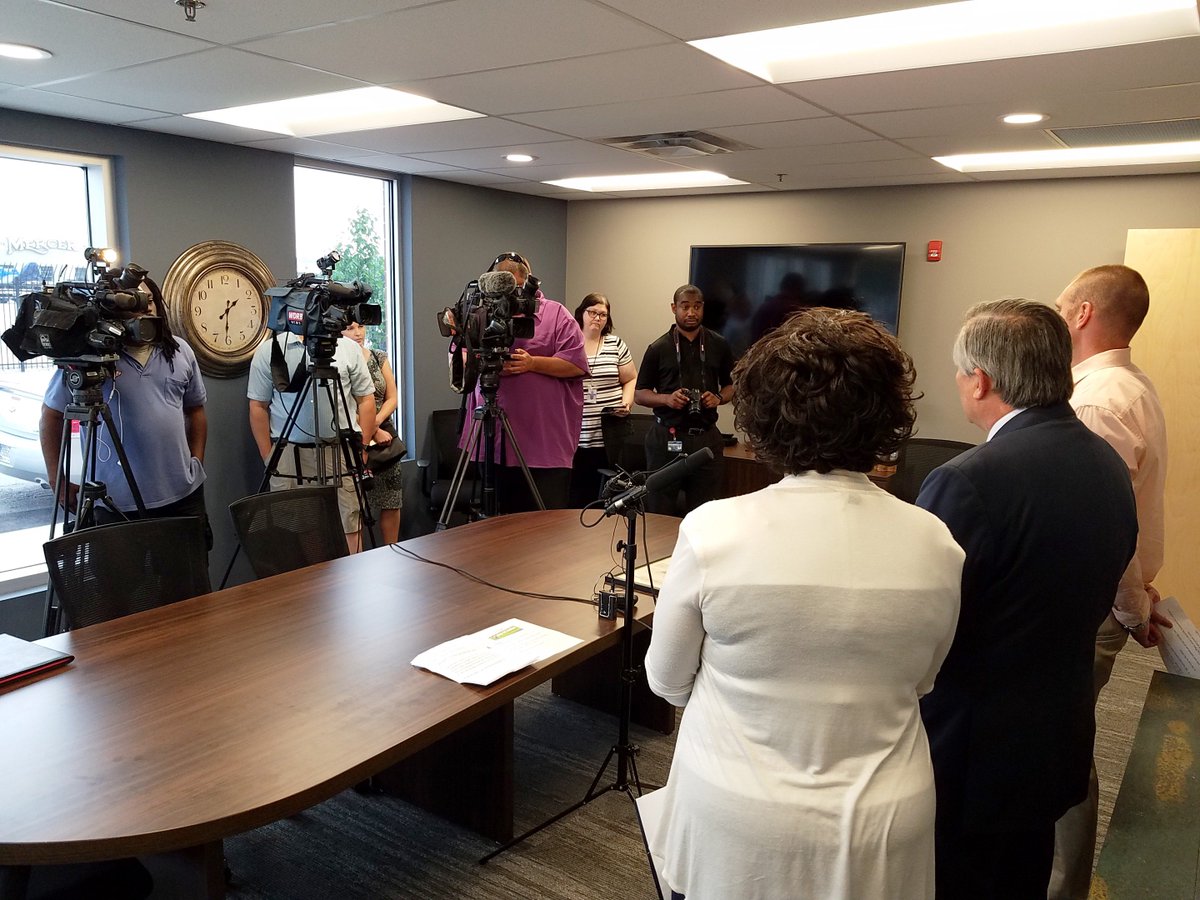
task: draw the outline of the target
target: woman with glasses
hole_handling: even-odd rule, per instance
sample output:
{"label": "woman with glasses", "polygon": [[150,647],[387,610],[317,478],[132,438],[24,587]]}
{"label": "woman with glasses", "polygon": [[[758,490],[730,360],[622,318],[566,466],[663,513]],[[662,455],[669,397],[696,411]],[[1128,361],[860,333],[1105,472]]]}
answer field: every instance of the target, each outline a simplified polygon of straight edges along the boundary
{"label": "woman with glasses", "polygon": [[614,334],[610,303],[602,293],[589,293],[575,310],[574,317],[582,329],[591,377],[584,378],[584,410],[579,444],[574,458],[571,488],[571,506],[580,507],[598,499],[600,484],[599,469],[615,464],[621,443],[629,430],[628,416],[632,407],[637,371],[630,352],[624,341]]}

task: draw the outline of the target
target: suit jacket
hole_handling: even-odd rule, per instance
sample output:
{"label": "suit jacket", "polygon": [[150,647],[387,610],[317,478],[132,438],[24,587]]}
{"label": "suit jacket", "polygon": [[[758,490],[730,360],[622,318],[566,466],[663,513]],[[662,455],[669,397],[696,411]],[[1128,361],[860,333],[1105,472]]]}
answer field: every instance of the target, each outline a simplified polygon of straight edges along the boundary
{"label": "suit jacket", "polygon": [[929,736],[936,777],[939,824],[953,823],[969,831],[1015,830],[1051,822],[1086,796],[1095,733],[1092,670],[1095,634],[1110,609],[1116,588],[1136,546],[1137,523],[1131,481],[1118,454],[1077,419],[1068,403],[1025,410],[1004,425],[991,441],[972,448],[929,474],[915,502],[942,518],[965,552],[961,612],[954,641],[932,692],[922,700],[922,714]]}

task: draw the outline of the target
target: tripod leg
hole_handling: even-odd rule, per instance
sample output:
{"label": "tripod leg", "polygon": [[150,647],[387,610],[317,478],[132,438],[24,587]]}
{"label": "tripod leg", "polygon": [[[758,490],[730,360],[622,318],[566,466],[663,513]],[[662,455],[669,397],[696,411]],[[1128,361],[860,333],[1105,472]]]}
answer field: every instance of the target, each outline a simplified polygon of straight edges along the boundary
{"label": "tripod leg", "polygon": [[444,530],[449,526],[449,522],[458,499],[475,442],[480,433],[481,419],[472,417],[467,439],[460,452],[447,497],[437,523],[437,530]]}
{"label": "tripod leg", "polygon": [[[135,504],[138,514],[144,516],[146,512],[146,508],[131,467],[127,457],[119,434],[114,425],[108,404],[102,404],[99,409],[107,429]],[[107,504],[112,506],[111,501]]]}
{"label": "tripod leg", "polygon": [[503,409],[498,409],[498,414],[504,433],[516,454],[527,484],[539,510],[545,510],[546,508],[534,481],[533,477],[524,457],[519,444],[512,430],[508,419]]}

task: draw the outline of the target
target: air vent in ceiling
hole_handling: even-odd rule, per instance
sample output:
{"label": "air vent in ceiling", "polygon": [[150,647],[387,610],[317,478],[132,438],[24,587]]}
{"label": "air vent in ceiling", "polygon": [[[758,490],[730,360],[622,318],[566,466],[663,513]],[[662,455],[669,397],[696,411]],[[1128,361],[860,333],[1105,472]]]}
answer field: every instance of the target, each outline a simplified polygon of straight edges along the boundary
{"label": "air vent in ceiling", "polygon": [[699,131],[680,132],[630,136],[602,139],[605,144],[658,158],[669,159],[686,159],[721,154],[739,150],[754,149],[747,145],[708,133]]}
{"label": "air vent in ceiling", "polygon": [[1200,140],[1200,119],[1185,119],[1087,127],[1050,129],[1051,133],[1068,148],[1134,145]]}

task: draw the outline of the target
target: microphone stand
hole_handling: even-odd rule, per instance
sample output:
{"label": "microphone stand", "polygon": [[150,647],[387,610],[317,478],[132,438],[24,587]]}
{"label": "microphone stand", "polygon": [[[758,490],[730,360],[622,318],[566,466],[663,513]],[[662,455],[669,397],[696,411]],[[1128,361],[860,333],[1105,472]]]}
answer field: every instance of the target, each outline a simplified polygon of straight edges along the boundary
{"label": "microphone stand", "polygon": [[[630,727],[633,688],[640,670],[634,661],[634,611],[635,607],[634,574],[637,559],[636,530],[638,515],[644,515],[643,493],[635,499],[629,500],[618,510],[626,519],[627,528],[625,541],[618,541],[618,550],[622,551],[625,569],[624,598],[620,608],[624,614],[624,623],[621,629],[621,677],[617,742],[610,749],[583,798],[545,821],[504,844],[481,859],[479,864],[485,864],[496,856],[562,819],[608,792],[615,791],[624,793],[634,804],[644,791],[637,772],[636,759],[639,748],[630,742]],[[600,783],[615,756],[617,763],[615,780],[600,789]],[[646,854],[651,872],[655,871],[652,857],[646,845]],[[659,900],[664,899],[656,877],[655,886]]]}

